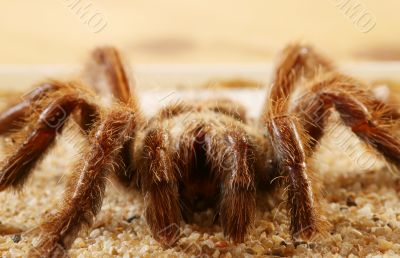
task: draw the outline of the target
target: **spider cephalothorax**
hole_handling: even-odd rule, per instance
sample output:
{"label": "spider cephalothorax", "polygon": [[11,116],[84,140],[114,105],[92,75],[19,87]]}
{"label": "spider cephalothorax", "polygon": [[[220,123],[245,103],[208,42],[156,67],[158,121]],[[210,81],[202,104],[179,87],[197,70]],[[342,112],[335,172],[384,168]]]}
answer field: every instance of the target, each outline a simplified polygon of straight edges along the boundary
{"label": "spider cephalothorax", "polygon": [[391,136],[391,120],[400,118],[397,110],[377,98],[361,83],[340,73],[323,57],[309,47],[296,44],[286,48],[278,65],[272,86],[268,94],[262,114],[258,121],[247,122],[244,108],[234,102],[223,99],[172,104],[162,109],[154,116],[147,120],[143,115],[117,51],[112,48],[100,48],[95,50],[86,70],[85,83],[99,91],[102,85],[108,86],[117,101],[110,107],[101,106],[92,91],[77,83],[52,81],[42,84],[24,97],[23,101],[11,106],[0,115],[0,133],[14,141],[7,155],[0,165],[0,190],[21,187],[35,166],[55,140],[56,134],[61,133],[65,123],[71,115],[88,138],[89,147],[83,148],[81,161],[76,166],[66,185],[66,190],[57,212],[43,221],[40,241],[33,254],[56,255],[58,248],[69,248],[82,226],[91,224],[95,216],[100,210],[107,178],[113,176],[125,187],[136,187],[141,190],[145,199],[145,217],[153,235],[160,243],[170,245],[176,241],[176,227],[182,219],[189,219],[192,212],[210,207],[214,208],[226,236],[236,242],[243,242],[255,215],[257,191],[271,189],[273,182],[280,182],[285,191],[292,235],[308,237],[315,233],[323,232],[327,223],[321,219],[318,190],[308,162],[322,136],[325,125],[332,109],[336,111],[345,125],[389,162],[396,166],[400,165],[400,142]]}

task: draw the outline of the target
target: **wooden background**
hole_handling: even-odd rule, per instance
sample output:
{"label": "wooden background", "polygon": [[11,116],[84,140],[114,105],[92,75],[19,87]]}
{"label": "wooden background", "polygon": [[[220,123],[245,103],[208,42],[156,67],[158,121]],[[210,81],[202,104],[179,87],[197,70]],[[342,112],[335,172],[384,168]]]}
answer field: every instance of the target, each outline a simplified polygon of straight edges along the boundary
{"label": "wooden background", "polygon": [[[242,1],[223,0],[219,1],[181,0],[158,1],[152,0],[116,1],[96,0],[48,0],[26,1],[19,0],[7,1],[2,0],[0,4],[0,64],[75,64],[81,62],[88,50],[98,45],[112,44],[122,48],[130,60],[136,64],[147,63],[249,63],[268,61],[272,59],[285,43],[297,40],[312,43],[335,58],[342,60],[393,60],[400,59],[400,1],[396,0],[377,1],[373,0],[317,0],[291,1],[287,0],[275,1],[264,0]],[[366,20],[372,18],[375,25],[367,33],[359,25],[369,20],[360,21],[357,26],[357,17],[367,12]],[[101,30],[96,32],[96,23],[106,26]],[[360,13],[350,8],[361,5]],[[95,17],[88,23],[88,19]]]}

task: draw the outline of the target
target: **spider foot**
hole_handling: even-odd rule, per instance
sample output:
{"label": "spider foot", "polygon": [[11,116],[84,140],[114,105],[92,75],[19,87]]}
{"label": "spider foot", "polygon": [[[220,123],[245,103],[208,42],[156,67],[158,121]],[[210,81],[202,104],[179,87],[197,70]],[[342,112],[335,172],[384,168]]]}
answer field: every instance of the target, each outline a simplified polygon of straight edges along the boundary
{"label": "spider foot", "polygon": [[168,226],[157,232],[153,231],[153,235],[156,240],[162,245],[167,248],[169,248],[173,246],[179,241],[181,233],[179,225],[175,224],[172,224]]}
{"label": "spider foot", "polygon": [[63,245],[57,242],[58,236],[53,236],[48,235],[44,236],[41,236],[41,238],[38,244],[30,249],[29,254],[28,252],[28,257],[41,258],[45,257],[58,258],[64,258],[69,257],[67,250]]}
{"label": "spider foot", "polygon": [[300,239],[308,241],[317,242],[326,236],[327,229],[330,225],[329,222],[320,220],[321,221],[313,222],[313,224],[309,224],[308,226],[298,225],[299,224],[290,226],[292,227],[291,231],[292,239],[295,240]]}
{"label": "spider foot", "polygon": [[255,213],[255,208],[256,204],[255,201],[254,192],[246,188],[235,188],[227,191],[221,204],[221,210],[220,214],[222,226],[225,234],[232,242],[237,243],[243,243],[249,227],[254,219]]}
{"label": "spider foot", "polygon": [[[176,189],[170,185],[164,185],[160,184],[158,187],[154,187],[151,192],[148,196],[148,203],[145,212],[145,217],[154,238],[157,241],[166,247],[170,247],[174,246],[176,242],[180,239],[181,233],[180,228],[180,224],[181,216],[179,211],[179,207],[176,196]],[[156,198],[160,196],[163,198]]]}

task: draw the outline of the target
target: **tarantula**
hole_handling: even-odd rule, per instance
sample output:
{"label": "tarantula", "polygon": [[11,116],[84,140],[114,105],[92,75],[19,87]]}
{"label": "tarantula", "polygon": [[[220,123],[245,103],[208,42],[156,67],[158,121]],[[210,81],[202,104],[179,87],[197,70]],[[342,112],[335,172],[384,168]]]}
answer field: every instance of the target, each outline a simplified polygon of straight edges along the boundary
{"label": "tarantula", "polygon": [[[328,223],[321,218],[319,191],[308,161],[316,149],[331,111],[336,111],[345,125],[395,167],[400,165],[400,141],[392,137],[390,120],[400,118],[396,109],[377,97],[360,82],[339,72],[328,60],[308,45],[293,44],[285,48],[276,69],[272,85],[268,93],[262,114],[258,121],[247,120],[244,108],[234,102],[219,99],[196,102],[185,102],[168,105],[148,120],[143,115],[118,51],[110,47],[99,48],[94,51],[87,66],[85,80],[86,84],[94,86],[94,91],[76,82],[48,81],[24,96],[23,101],[11,106],[0,114],[0,133],[14,140],[11,149],[0,164],[0,190],[22,187],[36,165],[54,143],[57,134],[61,133],[69,117],[74,119],[88,138],[89,146],[81,151],[82,160],[75,165],[72,175],[67,182],[63,199],[56,212],[42,221],[40,243],[34,250],[45,256],[56,254],[59,248],[69,248],[82,226],[91,224],[101,208],[107,178],[113,176],[126,187],[136,187],[142,191],[145,199],[145,218],[154,238],[164,245],[170,245],[177,241],[174,225],[178,225],[182,219],[188,219],[193,211],[210,207],[214,208],[226,236],[235,242],[243,242],[255,215],[257,191],[271,189],[278,181],[285,189],[291,234],[309,237],[315,233],[323,233]],[[104,85],[110,88],[115,100],[110,107],[100,105],[95,93]]]}

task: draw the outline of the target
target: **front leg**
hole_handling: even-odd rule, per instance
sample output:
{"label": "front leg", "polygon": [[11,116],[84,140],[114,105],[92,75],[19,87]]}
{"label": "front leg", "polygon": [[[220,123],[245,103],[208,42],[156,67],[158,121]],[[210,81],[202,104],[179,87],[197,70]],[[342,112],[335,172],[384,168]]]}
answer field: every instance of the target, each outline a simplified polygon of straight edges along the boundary
{"label": "front leg", "polygon": [[176,172],[173,157],[173,151],[171,147],[171,137],[168,131],[160,125],[149,130],[143,139],[143,145],[138,150],[138,154],[135,156],[140,158],[134,163],[137,163],[143,193],[145,197],[145,215],[147,223],[155,239],[164,245],[168,246],[172,246],[175,242],[179,240],[180,234],[179,224],[181,219],[181,215],[179,199],[178,184],[179,176]]}
{"label": "front leg", "polygon": [[278,166],[280,175],[283,175],[287,196],[287,206],[291,220],[290,228],[293,236],[297,235],[305,237],[309,237],[315,232],[323,232],[326,222],[321,221],[319,214],[318,201],[318,190],[314,181],[311,170],[307,162],[312,152],[309,145],[310,139],[296,117],[290,115],[291,111],[290,106],[291,98],[299,83],[300,78],[311,79],[319,72],[333,71],[335,69],[328,59],[321,55],[312,48],[305,45],[295,44],[287,47],[283,52],[274,75],[273,83],[267,97],[260,120],[267,128],[274,152],[275,156],[275,162]]}
{"label": "front leg", "polygon": [[60,205],[56,214],[44,220],[41,226],[42,230],[39,243],[36,247],[31,250],[30,256],[40,257],[59,256],[62,249],[68,249],[75,239],[77,234],[83,226],[90,226],[94,218],[101,208],[107,177],[117,169],[120,150],[129,139],[136,127],[134,116],[130,111],[121,108],[117,108],[108,114],[91,134],[89,151],[83,155],[82,161],[78,163],[71,177],[67,183],[66,189],[63,200]]}
{"label": "front leg", "polygon": [[277,117],[272,117],[267,126],[275,156],[276,162],[280,170],[280,174],[284,176],[284,183],[287,193],[287,207],[290,217],[290,228],[292,236],[300,236],[308,238],[315,232],[322,232],[324,224],[320,219],[317,197],[318,193],[313,178],[310,168],[307,163],[307,147],[305,143],[309,142],[306,135],[302,130],[301,126],[294,117],[286,116],[279,116]]}

